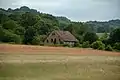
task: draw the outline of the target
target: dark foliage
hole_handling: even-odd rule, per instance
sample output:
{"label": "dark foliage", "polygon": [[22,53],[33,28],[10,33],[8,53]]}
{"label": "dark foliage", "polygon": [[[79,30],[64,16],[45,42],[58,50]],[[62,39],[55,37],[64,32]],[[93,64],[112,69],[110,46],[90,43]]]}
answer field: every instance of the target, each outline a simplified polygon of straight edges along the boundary
{"label": "dark foliage", "polygon": [[91,46],[94,50],[95,49],[104,50],[105,48],[105,44],[104,44],[100,41],[95,41],[97,42],[93,42]]}
{"label": "dark foliage", "polygon": [[98,40],[98,35],[97,37],[96,33],[87,32],[84,36],[83,39],[85,41],[89,41],[91,43],[96,42],[94,41]]}
{"label": "dark foliage", "polygon": [[[55,30],[65,30],[71,32],[79,41],[79,43],[77,43],[73,46],[78,47],[90,48],[90,44],[92,44],[92,47],[96,49],[105,49],[105,45],[107,45],[106,48],[106,50],[112,50],[111,46],[118,50],[120,50],[119,47],[119,43],[115,43],[117,42],[120,42],[120,20],[112,20],[104,22],[93,21],[85,22],[74,22],[65,17],[57,17],[50,14],[41,13],[34,9],[30,9],[30,8],[26,6],[22,6],[21,8],[13,9],[10,8],[6,10],[1,8],[0,9],[0,42],[8,42],[19,43],[30,44],[39,45],[43,44],[44,40],[49,33]],[[97,37],[96,33],[106,33],[104,36],[99,39],[100,40],[103,42],[98,42],[100,41],[95,42],[97,39],[98,41],[98,35]],[[67,44],[65,44],[61,46],[70,46]],[[110,32],[110,36],[106,34]],[[117,28],[119,29],[116,29]]]}
{"label": "dark foliage", "polygon": [[107,45],[105,49],[107,51],[113,51],[113,47],[112,49],[111,45]]}
{"label": "dark foliage", "polygon": [[109,40],[113,43],[120,42],[120,28],[116,28],[118,29],[113,30],[110,34]]}

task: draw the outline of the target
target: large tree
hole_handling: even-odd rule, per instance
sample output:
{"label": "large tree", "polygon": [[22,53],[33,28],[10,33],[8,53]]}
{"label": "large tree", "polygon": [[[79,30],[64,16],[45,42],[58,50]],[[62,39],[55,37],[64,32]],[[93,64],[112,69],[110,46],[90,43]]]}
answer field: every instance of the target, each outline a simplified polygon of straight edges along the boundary
{"label": "large tree", "polygon": [[110,34],[109,40],[113,43],[120,42],[120,28],[116,28],[118,29],[113,30]]}
{"label": "large tree", "polygon": [[24,38],[24,43],[27,44],[31,44],[34,37],[35,36],[37,35],[37,31],[36,30],[33,26],[29,26],[25,33]]}
{"label": "large tree", "polygon": [[21,43],[21,39],[19,35],[17,35],[5,29],[2,29],[1,27],[0,32],[0,41],[3,42],[10,42],[17,43]]}
{"label": "large tree", "polygon": [[85,41],[89,41],[91,43],[96,42],[94,41],[98,40],[98,35],[97,37],[96,33],[88,32],[83,36],[83,40]]}
{"label": "large tree", "polygon": [[22,14],[20,22],[22,24],[20,25],[26,28],[26,29],[30,26],[34,26],[38,21],[40,19],[39,16],[33,14],[29,12],[24,13],[26,14]]}
{"label": "large tree", "polygon": [[4,29],[13,30],[19,26],[16,22],[12,20],[9,20],[5,22],[4,23],[2,26]]}

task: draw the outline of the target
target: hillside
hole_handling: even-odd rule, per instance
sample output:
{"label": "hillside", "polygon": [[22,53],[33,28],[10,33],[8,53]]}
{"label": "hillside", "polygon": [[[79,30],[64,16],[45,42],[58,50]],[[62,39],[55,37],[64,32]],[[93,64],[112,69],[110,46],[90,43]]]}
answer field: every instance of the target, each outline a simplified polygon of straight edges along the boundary
{"label": "hillside", "polygon": [[109,33],[115,29],[116,28],[120,28],[120,21],[119,19],[115,20],[113,20],[102,22],[97,21],[81,22],[74,22],[69,19],[65,17],[59,16],[61,17],[52,15],[51,14],[43,13],[34,9],[30,9],[29,7],[23,6],[21,7],[16,9],[12,9],[10,8],[6,10],[1,8],[0,9],[0,42],[12,42],[26,44],[37,44],[41,43],[42,44],[44,40],[47,36],[48,34],[54,30],[65,30],[71,32],[82,44],[83,37],[87,32],[102,33]]}
{"label": "hillside", "polygon": [[110,32],[114,29],[116,28],[120,28],[120,20],[118,19],[114,20],[111,20],[104,22],[92,21],[86,22],[87,24],[92,26],[95,30],[96,32],[101,33],[106,32]]}
{"label": "hillside", "polygon": [[[118,19],[114,20],[111,20],[102,22],[96,21],[89,21],[84,23],[88,24],[88,26],[94,28],[94,30],[93,28],[94,32],[102,33],[105,32],[110,32],[114,29],[119,27],[120,25],[120,20]],[[16,9],[12,9],[10,8],[7,10],[0,8],[0,14],[13,15],[17,15],[15,14],[19,15],[23,14],[27,12],[29,12],[35,15],[43,14],[43,15],[46,13],[42,13],[34,9],[30,9],[30,8],[26,6],[22,6],[22,7]],[[70,23],[71,25],[71,20],[68,19],[68,18],[60,16],[61,17],[57,16],[58,17],[52,16],[56,18],[56,19],[59,23],[58,22],[60,29],[62,29],[69,25]],[[50,16],[50,14],[47,14],[47,16]]]}

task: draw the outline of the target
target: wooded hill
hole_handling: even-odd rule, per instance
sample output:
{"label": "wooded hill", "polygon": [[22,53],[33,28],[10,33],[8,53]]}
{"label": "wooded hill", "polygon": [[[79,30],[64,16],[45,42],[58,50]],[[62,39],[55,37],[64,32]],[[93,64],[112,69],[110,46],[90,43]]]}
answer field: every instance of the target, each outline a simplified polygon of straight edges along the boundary
{"label": "wooded hill", "polygon": [[66,30],[71,32],[79,41],[83,40],[82,38],[84,34],[88,32],[101,33],[109,33],[115,29],[116,28],[120,28],[120,21],[119,19],[115,20],[113,20],[102,22],[97,21],[79,22],[74,22],[65,17],[60,16],[53,16],[53,15],[40,12],[34,9],[30,9],[29,7],[23,6],[23,7],[15,9],[12,9],[10,8],[7,10],[0,8],[0,41],[3,42],[11,42],[27,44],[38,44],[35,42],[39,41],[43,42],[44,38],[52,31],[55,30]]}

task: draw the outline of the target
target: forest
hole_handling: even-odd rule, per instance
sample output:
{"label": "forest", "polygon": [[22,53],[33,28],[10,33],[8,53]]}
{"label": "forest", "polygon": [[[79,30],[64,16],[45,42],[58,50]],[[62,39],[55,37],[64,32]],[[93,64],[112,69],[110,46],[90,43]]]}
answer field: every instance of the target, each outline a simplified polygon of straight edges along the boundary
{"label": "forest", "polygon": [[[30,8],[26,6],[22,6],[22,7],[16,9],[12,9],[10,8],[6,10],[2,8],[0,8],[0,42],[3,43],[8,43],[23,44],[42,45],[45,39],[50,33],[51,32],[55,30],[62,30],[69,31],[80,41],[74,45],[74,47],[78,47],[89,48],[90,47],[95,49],[112,51],[115,50],[119,51],[120,49],[120,21],[119,19],[106,21],[96,21],[78,22],[72,21],[69,19],[65,17],[61,16],[53,16],[53,15],[41,12],[38,11],[34,9],[30,9]],[[102,36],[96,35],[100,33],[104,33],[103,34]]]}

